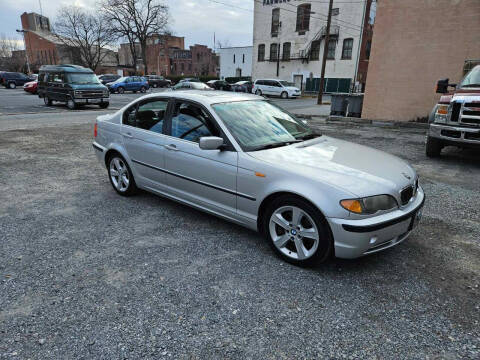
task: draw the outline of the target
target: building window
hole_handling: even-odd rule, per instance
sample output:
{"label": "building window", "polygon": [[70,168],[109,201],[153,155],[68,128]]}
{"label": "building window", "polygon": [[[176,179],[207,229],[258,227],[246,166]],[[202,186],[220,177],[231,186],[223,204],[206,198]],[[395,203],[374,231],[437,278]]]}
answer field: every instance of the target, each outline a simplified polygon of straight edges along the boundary
{"label": "building window", "polygon": [[316,41],[312,41],[310,55],[310,60],[319,60],[320,50],[320,40],[314,40]]}
{"label": "building window", "polygon": [[184,63],[181,63],[181,71],[184,72]]}
{"label": "building window", "polygon": [[242,54],[242,63],[245,63],[245,54]]}
{"label": "building window", "polygon": [[366,50],[365,48],[366,54],[366,59],[369,60],[371,51],[371,40],[368,40],[366,43]]}
{"label": "building window", "polygon": [[233,63],[237,62],[236,61],[236,56],[234,53],[233,58]]}
{"label": "building window", "polygon": [[272,43],[270,46],[270,60],[273,61],[277,61],[278,59],[278,44],[276,43]]}
{"label": "building window", "polygon": [[190,62],[188,65],[188,70],[191,71],[192,69],[192,65]]}
{"label": "building window", "polygon": [[258,61],[261,62],[265,60],[265,44],[260,44],[258,47]]}
{"label": "building window", "polygon": [[347,39],[344,39],[343,43],[342,58],[343,59],[352,59],[353,41],[352,37]]}
{"label": "building window", "polygon": [[328,46],[327,59],[329,60],[333,60],[335,59],[336,41],[337,40],[329,40]]}
{"label": "building window", "polygon": [[278,8],[276,8],[272,10],[272,16],[271,33],[272,37],[276,37],[278,35],[280,24],[280,9]]}
{"label": "building window", "polygon": [[339,8],[333,8],[332,11],[332,16],[338,16],[339,14]]}
{"label": "building window", "polygon": [[311,9],[311,4],[303,4],[298,6],[297,10],[296,31],[300,33],[304,33],[304,32],[309,30],[310,17]]}
{"label": "building window", "polygon": [[282,58],[284,61],[288,61],[290,60],[291,44],[290,42],[285,42],[283,45],[283,51]]}

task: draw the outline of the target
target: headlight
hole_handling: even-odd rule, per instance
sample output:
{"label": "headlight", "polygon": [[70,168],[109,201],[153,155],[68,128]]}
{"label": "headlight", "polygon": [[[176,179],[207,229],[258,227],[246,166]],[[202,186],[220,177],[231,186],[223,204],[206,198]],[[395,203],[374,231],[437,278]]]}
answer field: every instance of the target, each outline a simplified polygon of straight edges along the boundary
{"label": "headlight", "polygon": [[446,121],[449,108],[449,105],[438,105],[437,110],[435,114],[435,122],[438,123],[445,123]]}
{"label": "headlight", "polygon": [[107,88],[106,90],[103,91],[104,96],[108,97],[109,96],[109,92]]}
{"label": "headlight", "polygon": [[351,212],[358,214],[365,214],[363,215],[373,214],[379,211],[390,210],[398,208],[398,204],[395,198],[389,195],[380,195],[358,199],[348,199],[340,201],[340,205],[345,209]]}

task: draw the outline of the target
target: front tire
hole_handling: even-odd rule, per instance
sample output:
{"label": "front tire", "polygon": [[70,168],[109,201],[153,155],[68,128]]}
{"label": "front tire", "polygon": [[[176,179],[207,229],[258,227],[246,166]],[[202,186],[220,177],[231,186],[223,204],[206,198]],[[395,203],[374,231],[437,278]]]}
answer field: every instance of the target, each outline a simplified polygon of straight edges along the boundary
{"label": "front tire", "polygon": [[327,221],[319,210],[307,201],[294,195],[285,195],[275,199],[268,205],[263,218],[262,231],[277,255],[286,261],[299,266],[309,266],[319,264],[327,260],[333,254],[333,239]]}
{"label": "front tire", "polygon": [[129,196],[133,195],[137,192],[137,188],[134,179],[133,175],[127,163],[122,156],[115,152],[109,159],[107,163],[108,165],[108,172],[110,181],[115,191],[120,195],[125,196]]}
{"label": "front tire", "polygon": [[443,145],[441,140],[439,139],[428,136],[427,138],[426,147],[426,156],[431,158],[435,158],[440,156]]}
{"label": "front tire", "polygon": [[71,110],[75,110],[77,107],[77,105],[73,99],[69,99],[67,102],[67,107]]}
{"label": "front tire", "polygon": [[145,93],[146,91],[146,87],[142,86],[140,90],[141,93]]}
{"label": "front tire", "polygon": [[109,102],[103,102],[105,103],[101,103],[99,104],[100,108],[104,109],[107,108],[108,108],[109,104]]}
{"label": "front tire", "polygon": [[256,95],[261,96],[262,96],[262,91],[259,89],[258,88],[255,92]]}
{"label": "front tire", "polygon": [[284,99],[288,99],[288,93],[284,91],[284,92],[281,93],[281,98]]}
{"label": "front tire", "polygon": [[44,96],[44,104],[47,106],[51,106],[52,104],[52,100],[50,99],[45,95]]}

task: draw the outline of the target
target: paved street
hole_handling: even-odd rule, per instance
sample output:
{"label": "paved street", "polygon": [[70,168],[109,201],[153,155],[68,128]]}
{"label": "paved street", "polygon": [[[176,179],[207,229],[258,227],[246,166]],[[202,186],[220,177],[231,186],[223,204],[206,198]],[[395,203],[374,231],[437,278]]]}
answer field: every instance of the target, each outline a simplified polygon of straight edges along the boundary
{"label": "paved street", "polygon": [[[55,103],[51,106],[46,106],[40,97],[27,93],[20,87],[13,90],[0,87],[0,115],[23,114],[27,113],[66,112],[70,111],[65,104],[59,103]],[[302,109],[302,114],[311,114],[308,110],[313,107],[317,108],[316,103],[316,99],[311,98],[291,99],[283,100],[275,97],[271,99],[286,109],[294,112]],[[113,110],[117,110],[129,103],[136,98],[145,95],[140,93],[125,93],[123,94],[111,94],[109,111]],[[78,111],[92,110],[99,111],[105,111],[94,105],[89,105]],[[147,93],[159,93],[167,90],[166,89],[152,88]],[[329,115],[329,106],[322,106],[322,115]],[[328,96],[325,101],[329,100]],[[318,109],[314,112],[317,113]]]}
{"label": "paved street", "polygon": [[[449,148],[439,160],[428,160],[424,154],[424,130],[311,122],[324,133],[384,150],[408,160],[418,171],[427,196],[423,221],[408,241],[393,249],[357,260],[332,260],[319,268],[305,269],[292,266],[278,259],[258,234],[179,204],[144,192],[133,198],[122,198],[113,191],[104,169],[97,161],[91,146],[93,121],[100,111],[57,112],[0,117],[0,184],[3,192],[0,208],[0,359],[225,359],[359,358],[406,359],[475,359],[480,357],[479,323],[480,319],[480,184],[480,153]],[[1,105],[12,104],[14,96],[1,93]]]}

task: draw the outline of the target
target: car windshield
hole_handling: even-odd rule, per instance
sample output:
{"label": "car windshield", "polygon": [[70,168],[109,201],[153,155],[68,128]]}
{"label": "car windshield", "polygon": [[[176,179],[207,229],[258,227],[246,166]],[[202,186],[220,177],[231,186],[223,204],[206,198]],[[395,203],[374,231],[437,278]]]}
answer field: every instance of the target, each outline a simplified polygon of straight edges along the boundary
{"label": "car windshield", "polygon": [[124,81],[128,78],[126,77],[121,77],[113,82],[116,82],[114,83],[124,82],[126,82]]}
{"label": "car windshield", "polygon": [[287,145],[321,135],[315,133],[304,123],[277,106],[265,100],[253,100],[251,101],[246,101],[222,103],[212,105],[213,109],[223,121],[244,151],[255,151],[275,147]]}
{"label": "car windshield", "polygon": [[480,87],[480,66],[477,66],[468,73],[463,80],[460,85],[460,87]]}
{"label": "car windshield", "polygon": [[295,84],[291,82],[285,81],[279,81],[281,85],[282,84],[285,87],[290,87],[295,86]]}
{"label": "car windshield", "polygon": [[68,75],[68,79],[69,83],[74,84],[100,84],[99,80],[95,74],[81,73],[71,73],[69,74]]}

